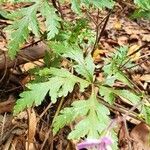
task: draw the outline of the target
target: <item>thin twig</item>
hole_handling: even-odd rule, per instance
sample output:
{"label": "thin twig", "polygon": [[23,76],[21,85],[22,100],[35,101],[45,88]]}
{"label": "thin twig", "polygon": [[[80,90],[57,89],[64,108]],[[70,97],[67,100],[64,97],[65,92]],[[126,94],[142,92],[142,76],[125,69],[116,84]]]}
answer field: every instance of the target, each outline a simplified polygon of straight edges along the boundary
{"label": "thin twig", "polygon": [[148,58],[143,61],[132,66],[130,67],[125,68],[127,69],[131,69],[142,64],[147,61],[150,60],[150,58]]}
{"label": "thin twig", "polygon": [[[143,45],[135,51],[128,55],[128,57],[130,57],[140,51],[142,49],[146,47],[147,47],[148,43],[146,43]],[[119,67],[122,68],[132,59],[130,58],[124,63],[124,64]]]}
{"label": "thin twig", "polygon": [[111,10],[106,17],[106,19],[100,33],[98,39],[97,43],[99,43],[99,42],[101,38],[101,36],[102,36],[108,22],[110,16],[112,12]]}
{"label": "thin twig", "polygon": [[[95,23],[96,25],[96,38],[93,48],[91,52],[91,54],[92,56],[97,45],[100,41],[101,37],[102,36],[108,22],[110,16],[112,12],[111,10],[107,15],[107,16],[103,18],[101,22],[97,25],[97,23]],[[101,30],[102,31],[98,31],[100,30],[100,27],[103,22],[105,23],[104,24]],[[104,22],[104,21],[105,21],[106,22]],[[99,32],[100,32],[100,33],[99,34]]]}
{"label": "thin twig", "polygon": [[63,13],[62,8],[59,1],[57,1],[58,5],[58,8],[62,19],[64,20],[64,16]]}
{"label": "thin twig", "polygon": [[53,103],[49,103],[49,104],[40,115],[38,119],[37,120],[38,123],[41,119],[50,108],[52,104]]}
{"label": "thin twig", "polygon": [[2,78],[0,80],[0,84],[2,82],[6,75],[7,71],[7,63],[6,52],[3,52],[4,56],[5,66],[4,72]]}
{"label": "thin twig", "polygon": [[97,23],[88,11],[86,11],[87,16],[90,18],[95,25],[97,28],[98,26],[98,24]]}

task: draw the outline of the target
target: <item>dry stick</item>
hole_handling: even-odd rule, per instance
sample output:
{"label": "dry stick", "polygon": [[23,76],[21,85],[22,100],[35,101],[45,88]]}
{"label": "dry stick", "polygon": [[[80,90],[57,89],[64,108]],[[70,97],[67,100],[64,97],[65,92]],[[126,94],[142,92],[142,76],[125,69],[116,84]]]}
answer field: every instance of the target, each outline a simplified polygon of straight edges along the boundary
{"label": "dry stick", "polygon": [[[86,13],[89,18],[89,20],[90,18],[95,25],[96,27],[96,37],[94,45],[91,52],[92,56],[95,49],[98,37],[99,29],[99,25],[97,24],[98,20],[98,16],[97,19],[97,21],[94,20],[94,19],[88,11],[86,11]],[[103,23],[103,20],[102,21]]]}
{"label": "dry stick", "polygon": [[127,136],[127,141],[129,150],[132,150],[131,141],[129,140],[130,138],[129,137],[129,133],[126,120],[124,118],[123,121],[125,129]]}
{"label": "dry stick", "polygon": [[57,3],[56,5],[56,0],[51,0],[54,7],[55,8],[58,10]]}
{"label": "dry stick", "polygon": [[90,18],[97,28],[98,24],[97,23],[88,11],[86,11],[87,16]]}
{"label": "dry stick", "polygon": [[[126,123],[126,117],[130,115],[129,114],[135,110],[136,108],[142,104],[142,101],[138,102],[135,106],[134,104],[133,107],[128,111],[127,111],[123,117],[123,120],[125,124],[125,127],[129,138],[129,134]],[[147,100],[149,99],[147,98],[146,98]]]}
{"label": "dry stick", "polygon": [[46,110],[45,108],[43,112],[42,112],[37,120],[38,123],[44,115],[49,109],[51,107],[52,103],[48,103],[50,104],[46,107]]}
{"label": "dry stick", "polygon": [[[33,57],[25,55],[26,56],[26,58],[20,54],[19,55],[24,60],[28,62],[30,62],[31,61],[30,59],[27,59],[30,58],[33,59]],[[32,63],[37,66],[41,66],[40,65],[32,61]],[[42,63],[44,65],[44,63],[42,61],[38,60],[38,62]],[[27,58],[27,57],[29,57]]]}
{"label": "dry stick", "polygon": [[[96,39],[92,50],[91,55],[93,55],[96,46],[99,43],[102,35],[102,36],[108,22],[110,16],[112,12],[111,10],[106,17],[103,18],[103,20],[98,24],[98,26],[96,26]],[[99,35],[99,29],[101,25],[104,22],[104,24]],[[105,21],[105,22],[104,22]]]}
{"label": "dry stick", "polygon": [[59,1],[57,1],[58,5],[58,8],[62,19],[64,20],[64,16],[63,13],[62,8]]}
{"label": "dry stick", "polygon": [[138,106],[142,104],[142,101],[141,101],[135,105],[133,105],[133,106],[130,110],[126,112],[122,119],[123,119],[123,120],[125,127],[126,132],[128,139],[128,145],[130,150],[132,150],[132,146],[131,145],[129,133],[126,120],[126,117],[130,115],[129,114],[135,110]]}
{"label": "dry stick", "polygon": [[2,78],[0,80],[0,84],[2,82],[6,75],[7,71],[7,63],[6,52],[3,52],[4,56],[5,66],[4,72]]}
{"label": "dry stick", "polygon": [[[64,101],[64,97],[62,97],[56,112],[53,119],[50,129],[46,135],[46,136],[42,145],[41,149],[39,150],[43,150],[43,149],[48,138],[50,133],[51,133],[51,131],[53,124],[54,120],[58,115],[62,106],[62,105]],[[53,142],[53,141],[54,140],[50,141]]]}
{"label": "dry stick", "polygon": [[2,126],[0,138],[1,140],[4,133],[4,128],[6,121],[6,112],[5,112],[2,122]]}
{"label": "dry stick", "polygon": [[[123,108],[121,109],[115,106],[111,105],[106,102],[105,102],[103,98],[99,96],[97,96],[99,101],[101,102],[99,103],[101,103],[110,109],[113,110],[117,111],[121,113],[126,114],[126,112],[130,111],[127,109],[126,111],[125,107],[123,110]],[[127,115],[137,120],[144,122],[144,120],[140,118],[137,118],[139,117],[132,115],[134,114],[131,114]]]}
{"label": "dry stick", "polygon": [[98,10],[100,9],[98,9],[96,21],[97,23],[98,24],[100,11]]}
{"label": "dry stick", "polygon": [[23,50],[32,46],[36,44],[37,44],[43,40],[41,39],[39,40],[38,40],[25,46],[22,48],[21,49]]}
{"label": "dry stick", "polygon": [[148,58],[143,61],[139,63],[134,65],[134,66],[129,67],[126,69],[131,69],[135,67],[140,65],[148,60],[150,60],[150,58]]}
{"label": "dry stick", "polygon": [[[128,56],[130,57],[135,54],[141,50],[142,49],[146,47],[147,47],[148,43],[146,43],[143,45],[135,51],[133,52],[129,55]],[[131,59],[132,58],[129,58],[121,67],[120,65],[120,69],[124,67]]]}
{"label": "dry stick", "polygon": [[108,16],[107,14],[106,19],[103,26],[99,36],[98,39],[97,43],[99,43],[101,38],[101,36],[102,36],[108,22],[110,16],[112,12],[112,11],[113,10],[109,11]]}

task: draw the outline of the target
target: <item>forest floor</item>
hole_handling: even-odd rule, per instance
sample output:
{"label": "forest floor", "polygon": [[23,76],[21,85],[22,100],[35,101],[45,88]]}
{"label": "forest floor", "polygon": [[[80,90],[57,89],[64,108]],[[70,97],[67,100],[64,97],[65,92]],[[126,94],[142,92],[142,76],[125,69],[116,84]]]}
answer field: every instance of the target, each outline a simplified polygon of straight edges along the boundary
{"label": "forest floor", "polygon": [[[9,20],[6,20],[0,17],[0,59],[0,79],[0,150],[25,150],[29,146],[29,150],[55,150],[53,149],[62,150],[75,150],[75,141],[72,142],[67,140],[67,136],[71,128],[68,126],[61,130],[57,136],[53,137],[50,127],[52,118],[59,104],[58,102],[52,107],[48,98],[39,106],[22,112],[18,115],[14,117],[12,113],[14,105],[20,94],[25,88],[25,86],[32,78],[29,72],[30,69],[35,67],[36,65],[41,66],[43,65],[43,54],[37,54],[36,60],[28,58],[26,61],[21,56],[18,61],[16,60],[7,60],[6,53],[7,48],[6,47],[7,41],[5,33],[3,29],[5,27],[9,24]],[[103,67],[103,57],[109,56],[114,50],[116,46],[129,45],[129,54],[131,54],[142,46],[146,45],[132,56],[132,60],[136,66],[128,70],[128,75],[132,81],[141,91],[146,92],[149,96],[150,92],[150,22],[142,19],[136,20],[131,20],[129,17],[129,13],[132,7],[125,4],[116,6],[115,11],[111,14],[100,40],[100,45],[101,49],[96,49],[94,52],[93,58],[96,64]],[[129,150],[129,136],[136,141],[138,141],[138,144],[133,142],[133,150],[142,150],[143,145],[146,150],[150,149],[145,141],[145,137],[150,133],[150,127],[144,123],[139,123],[141,122],[137,117],[128,116],[127,119],[128,132],[126,132],[126,128],[123,122],[119,123],[118,137],[119,139],[118,144],[120,150]],[[115,108],[112,112],[117,112],[118,116],[122,116],[122,113],[117,110],[118,109],[126,111],[132,107],[128,102],[121,102],[118,100],[115,104]],[[61,8],[65,19],[72,21],[76,19],[75,14],[71,11],[70,6],[66,5]],[[40,48],[38,47],[43,47],[42,42],[34,43],[34,39],[32,37],[26,44],[22,51],[26,49],[30,50]],[[14,10],[23,5],[13,5],[9,4],[1,6],[7,10]],[[99,12],[98,19],[101,20],[108,15],[108,11]],[[97,12],[92,12],[90,18],[97,20]],[[103,75],[100,71],[97,76],[98,80],[103,80]],[[28,145],[29,139],[31,143]],[[95,26],[92,23],[91,26]],[[28,134],[30,130],[30,135]]]}

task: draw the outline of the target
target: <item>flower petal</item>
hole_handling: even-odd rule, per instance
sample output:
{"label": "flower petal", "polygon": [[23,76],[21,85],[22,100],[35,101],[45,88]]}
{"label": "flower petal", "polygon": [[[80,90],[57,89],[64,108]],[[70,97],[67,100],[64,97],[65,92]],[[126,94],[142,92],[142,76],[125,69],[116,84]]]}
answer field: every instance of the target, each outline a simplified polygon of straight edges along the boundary
{"label": "flower petal", "polygon": [[96,139],[89,139],[83,142],[78,144],[77,147],[78,150],[85,148],[93,147],[98,146],[99,146],[101,141]]}

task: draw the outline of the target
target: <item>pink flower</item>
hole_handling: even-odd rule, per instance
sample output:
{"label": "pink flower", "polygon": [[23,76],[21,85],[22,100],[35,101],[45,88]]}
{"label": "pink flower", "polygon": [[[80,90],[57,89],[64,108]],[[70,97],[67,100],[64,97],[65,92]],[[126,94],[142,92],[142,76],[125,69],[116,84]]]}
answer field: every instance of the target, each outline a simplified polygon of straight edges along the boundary
{"label": "pink flower", "polygon": [[98,140],[96,139],[89,139],[85,141],[83,141],[83,142],[78,144],[77,146],[77,150],[81,150],[81,149],[85,148],[89,149],[88,148],[94,149],[95,147],[95,150],[112,150],[110,146],[112,143],[112,141],[110,137],[104,137]]}

